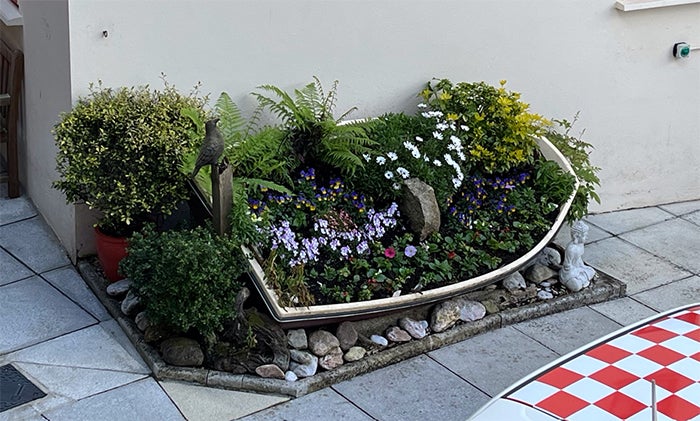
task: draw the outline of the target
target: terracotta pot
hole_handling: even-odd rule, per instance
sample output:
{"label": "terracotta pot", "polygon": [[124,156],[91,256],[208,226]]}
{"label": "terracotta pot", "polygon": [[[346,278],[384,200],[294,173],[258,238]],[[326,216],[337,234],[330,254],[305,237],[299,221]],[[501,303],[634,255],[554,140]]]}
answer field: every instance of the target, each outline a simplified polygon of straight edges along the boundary
{"label": "terracotta pot", "polygon": [[103,233],[95,226],[96,241],[98,258],[102,267],[106,277],[109,281],[114,282],[124,278],[118,271],[119,262],[126,256],[127,239],[124,237],[115,237],[109,236]]}

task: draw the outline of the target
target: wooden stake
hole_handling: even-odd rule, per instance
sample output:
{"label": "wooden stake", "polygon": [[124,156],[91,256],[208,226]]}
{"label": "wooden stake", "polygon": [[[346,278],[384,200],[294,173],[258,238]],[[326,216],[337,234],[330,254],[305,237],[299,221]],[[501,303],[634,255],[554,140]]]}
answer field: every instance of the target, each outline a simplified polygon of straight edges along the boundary
{"label": "wooden stake", "polygon": [[212,185],[212,197],[213,219],[214,228],[219,235],[227,234],[231,232],[230,217],[232,206],[233,193],[232,186],[232,168],[225,159],[221,165],[212,165],[211,177]]}

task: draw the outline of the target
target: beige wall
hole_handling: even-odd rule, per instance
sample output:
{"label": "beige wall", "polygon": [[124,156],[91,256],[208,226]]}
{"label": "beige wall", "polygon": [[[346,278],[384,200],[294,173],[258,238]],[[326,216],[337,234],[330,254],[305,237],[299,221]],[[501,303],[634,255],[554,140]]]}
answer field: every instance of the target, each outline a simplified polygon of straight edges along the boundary
{"label": "beige wall", "polygon": [[[600,193],[603,202],[594,212],[700,198],[700,51],[684,61],[670,57],[673,43],[685,40],[700,46],[700,3],[624,13],[613,8],[614,0],[292,0],[167,1],[105,0],[26,1],[26,28],[36,32],[24,43],[52,51],[57,64],[52,64],[50,81],[45,68],[32,70],[38,84],[32,88],[34,158],[41,163],[33,189],[44,209],[62,203],[62,199],[45,187],[54,176],[49,127],[70,101],[87,93],[88,83],[101,80],[108,86],[147,84],[161,87],[160,74],[165,73],[169,81],[185,91],[201,80],[203,91],[215,97],[224,90],[247,111],[254,105],[248,93],[260,84],[271,83],[286,89],[302,86],[317,74],[327,86],[335,79],[340,79],[340,112],[356,104],[361,110],[354,117],[377,115],[387,111],[412,110],[417,90],[432,77],[447,77],[457,81],[484,80],[493,84],[505,78],[510,89],[520,91],[535,111],[552,118],[570,118],[580,110],[578,129],[586,129],[585,139],[596,145],[593,162],[602,168]],[[47,21],[62,28],[51,33],[38,13],[44,8]],[[61,211],[54,221],[67,223],[72,213]],[[50,63],[49,57],[36,56],[35,63]],[[63,233],[69,247],[77,247],[69,234]],[[61,9],[58,14],[48,13],[49,9]]]}

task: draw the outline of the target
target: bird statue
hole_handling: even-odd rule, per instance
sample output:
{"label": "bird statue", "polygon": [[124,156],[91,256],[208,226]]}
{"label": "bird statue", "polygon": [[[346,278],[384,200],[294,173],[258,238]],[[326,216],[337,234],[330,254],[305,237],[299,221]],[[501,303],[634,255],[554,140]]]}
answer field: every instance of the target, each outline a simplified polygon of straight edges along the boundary
{"label": "bird statue", "polygon": [[201,168],[206,165],[216,165],[224,149],[224,140],[222,135],[217,126],[219,118],[215,118],[205,122],[205,138],[195,163],[195,167],[191,176],[193,179]]}

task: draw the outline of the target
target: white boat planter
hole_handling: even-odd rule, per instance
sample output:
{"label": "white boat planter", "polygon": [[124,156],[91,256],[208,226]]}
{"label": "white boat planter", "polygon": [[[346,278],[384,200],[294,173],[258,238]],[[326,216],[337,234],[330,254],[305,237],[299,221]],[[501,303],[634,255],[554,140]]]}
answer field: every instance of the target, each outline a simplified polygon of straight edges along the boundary
{"label": "white boat planter", "polygon": [[[279,305],[278,297],[274,290],[267,285],[263,270],[258,261],[253,258],[249,259],[250,269],[250,276],[274,319],[283,324],[293,324],[300,325],[327,322],[343,319],[364,318],[439,301],[494,283],[521,268],[531,260],[550,243],[563,224],[573,201],[578,185],[578,180],[574,187],[574,193],[561,207],[554,223],[551,228],[535,247],[517,259],[495,270],[476,277],[449,285],[419,292],[409,293],[393,297],[347,303],[293,307],[284,307]],[[544,157],[557,163],[561,168],[575,176],[574,172],[569,162],[553,144],[546,139],[540,138],[538,142],[539,149]]]}

